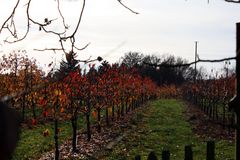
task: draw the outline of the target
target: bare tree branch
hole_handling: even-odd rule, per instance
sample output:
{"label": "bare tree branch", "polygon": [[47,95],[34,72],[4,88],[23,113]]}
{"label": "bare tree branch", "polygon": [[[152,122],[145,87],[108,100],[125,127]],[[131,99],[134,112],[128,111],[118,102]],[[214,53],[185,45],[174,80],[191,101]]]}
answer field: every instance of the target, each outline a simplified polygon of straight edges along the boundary
{"label": "bare tree branch", "polygon": [[[55,51],[53,52],[59,51],[63,51],[63,48],[46,48],[42,49],[33,49],[36,51]],[[78,47],[74,46],[75,50],[76,49],[80,51],[81,51],[87,48],[90,44],[89,42],[88,45],[87,43],[84,47],[80,48],[76,48]],[[67,52],[66,51],[66,53],[67,53]]]}
{"label": "bare tree branch", "polygon": [[220,59],[210,60],[205,60],[201,59],[203,60],[200,59],[196,61],[188,63],[182,64],[172,64],[174,65],[168,64],[152,64],[147,62],[143,62],[144,64],[155,67],[185,67],[201,62],[215,63],[231,60],[236,60],[236,57],[231,57],[227,58]]}
{"label": "bare tree branch", "polygon": [[[62,26],[64,27],[64,31],[60,32],[46,28],[50,25],[59,17],[50,20],[47,18],[44,19],[44,23],[39,22],[35,20],[34,21],[34,17],[31,17],[30,10],[30,5],[32,0],[28,0],[27,4],[23,6],[26,7],[27,24],[26,27],[27,28],[23,36],[19,38],[17,34],[17,29],[15,25],[15,17],[14,15],[16,11],[19,7],[20,2],[22,2],[21,0],[17,0],[17,2],[14,7],[9,17],[5,20],[0,29],[0,34],[3,29],[6,29],[10,34],[13,39],[9,40],[8,41],[8,37],[6,38],[4,42],[11,43],[15,43],[24,40],[27,36],[30,30],[31,24],[36,25],[39,27],[39,31],[43,30],[45,33],[52,34],[58,37],[59,38],[59,42],[61,47],[57,48],[33,49],[39,51],[44,51],[51,50],[55,52],[56,54],[56,51],[61,51],[65,53],[65,54],[69,54],[76,51],[73,50],[76,50],[81,51],[87,48],[90,44],[90,43],[86,44],[84,47],[80,48],[75,45],[75,36],[80,26],[85,8],[86,2],[86,0],[83,0],[81,8],[78,19],[77,20],[77,24],[73,30],[73,32],[69,34],[66,33],[69,28],[69,27],[65,22],[65,18],[63,14],[62,13],[60,5],[60,0],[56,0],[58,13],[62,21]],[[140,13],[134,11],[123,3],[122,2],[121,0],[117,0],[122,6],[130,11],[135,14],[139,14]],[[69,46],[69,42],[70,44],[70,49]],[[86,62],[86,60],[83,61]]]}
{"label": "bare tree branch", "polygon": [[44,24],[34,21],[33,19],[29,17],[29,20],[33,23],[39,26],[40,28],[44,30],[44,32],[49,33],[51,33],[58,36],[63,34],[67,31],[60,32],[56,32],[51,30],[47,30],[45,27],[49,25],[55,20],[57,19],[48,20],[45,24]]}
{"label": "bare tree branch", "polygon": [[[80,13],[77,25],[74,30],[72,34],[68,36],[62,36],[66,31],[68,28],[65,23],[65,20],[61,12],[60,7],[59,0],[57,1],[58,5],[58,10],[63,22],[63,24],[65,28],[65,32],[61,33],[58,33],[54,31],[50,31],[46,30],[45,26],[46,26],[51,23],[42,24],[37,22],[36,22],[31,19],[30,20],[34,23],[38,25],[47,33],[51,33],[57,35],[59,37],[59,41],[63,52],[66,54],[68,54],[68,53],[65,48],[63,42],[70,40],[71,46],[71,52],[75,51],[73,50],[75,49],[80,50],[78,51],[85,49],[90,44],[88,44],[82,48],[79,48],[75,46],[75,36],[79,28],[82,18],[85,7],[86,0],[83,0],[82,8]],[[57,50],[61,50],[59,49],[52,48],[48,49],[39,50],[37,51],[53,50],[55,52]]]}
{"label": "bare tree branch", "polygon": [[83,0],[82,8],[80,13],[77,25],[74,31],[71,35],[66,37],[65,37],[60,38],[64,40],[74,37],[80,25],[82,18],[85,6],[85,4],[86,0]]}
{"label": "bare tree branch", "polygon": [[68,30],[68,26],[66,25],[64,16],[63,16],[60,8],[60,4],[59,0],[57,0],[58,7],[58,11],[62,19],[63,24],[65,28],[65,32],[66,30],[67,28]]}
{"label": "bare tree branch", "polygon": [[121,5],[130,11],[135,14],[139,14],[139,13],[134,11],[130,8],[124,4],[123,5],[122,0],[117,0]]}
{"label": "bare tree branch", "polygon": [[10,29],[8,25],[6,27],[2,27],[8,30],[10,34],[14,37],[16,36],[14,32]]}
{"label": "bare tree branch", "polygon": [[75,45],[74,48],[80,51],[86,49],[91,43],[89,41],[89,43],[85,45],[85,46],[81,48],[77,48]]}
{"label": "bare tree branch", "polygon": [[88,59],[84,60],[78,60],[78,62],[82,62],[86,64],[91,62],[98,61],[102,61],[103,60],[101,56],[100,58],[100,56],[95,59],[92,59],[91,61],[91,55]]}
{"label": "bare tree branch", "polygon": [[15,12],[20,2],[20,0],[18,0],[12,12],[9,17],[5,20],[0,29],[0,34],[1,32],[8,21],[13,17],[14,17]]}
{"label": "bare tree branch", "polygon": [[62,48],[62,50],[65,54],[69,54],[68,53],[65,49],[63,43],[63,41],[59,35],[60,40],[59,41]]}
{"label": "bare tree branch", "polygon": [[224,0],[227,2],[236,3],[240,3],[240,0]]}
{"label": "bare tree branch", "polygon": [[[27,9],[26,8],[27,18],[27,30],[22,38],[17,38],[17,40],[11,41],[6,40],[3,42],[11,43],[15,43],[21,41],[26,38],[29,32],[30,26],[29,15],[29,11],[31,0],[29,0],[27,4],[26,3]],[[12,20],[13,25],[14,24],[14,20]],[[13,19],[13,14],[12,17]],[[16,32],[16,29],[14,29],[15,30]],[[15,24],[14,27],[15,28]]]}
{"label": "bare tree branch", "polygon": [[55,52],[56,51],[62,51],[62,48],[46,48],[44,49],[33,49],[36,51],[50,51],[51,50]]}

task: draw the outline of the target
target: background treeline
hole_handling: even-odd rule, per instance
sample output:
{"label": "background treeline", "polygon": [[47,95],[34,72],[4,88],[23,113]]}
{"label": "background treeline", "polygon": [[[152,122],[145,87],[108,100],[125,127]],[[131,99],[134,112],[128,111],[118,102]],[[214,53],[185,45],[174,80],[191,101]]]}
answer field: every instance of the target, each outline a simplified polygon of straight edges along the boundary
{"label": "background treeline", "polygon": [[152,64],[176,65],[179,65],[187,63],[187,60],[184,59],[180,57],[176,57],[172,55],[164,55],[160,56],[152,55],[145,55],[141,53],[135,52],[130,52],[125,54],[122,58],[122,63],[126,65],[131,68],[132,67],[136,67],[138,70],[139,74],[143,77],[149,77],[159,85],[165,85],[174,84],[179,85],[187,81],[191,81],[194,79],[195,73],[194,69],[191,67],[186,66],[180,67],[166,67],[156,68],[156,67],[144,64],[144,62]]}
{"label": "background treeline", "polygon": [[194,79],[199,80],[209,79],[224,78],[230,77],[234,75],[234,71],[231,67],[230,69],[231,62],[227,61],[225,62],[223,67],[219,70],[213,71],[213,69],[209,72],[208,73],[204,67],[198,67],[195,71],[194,65],[190,66],[170,67],[162,67],[160,68],[153,65],[146,65],[149,64],[154,64],[166,66],[168,65],[172,66],[176,65],[180,65],[188,63],[189,62],[185,59],[181,57],[177,57],[173,55],[164,54],[162,55],[146,55],[139,52],[127,52],[122,58],[122,59],[121,63],[124,64],[130,68],[134,67],[138,69],[139,74],[143,77],[149,77],[160,86],[165,85],[173,84],[178,86],[181,85],[186,82],[194,82]]}

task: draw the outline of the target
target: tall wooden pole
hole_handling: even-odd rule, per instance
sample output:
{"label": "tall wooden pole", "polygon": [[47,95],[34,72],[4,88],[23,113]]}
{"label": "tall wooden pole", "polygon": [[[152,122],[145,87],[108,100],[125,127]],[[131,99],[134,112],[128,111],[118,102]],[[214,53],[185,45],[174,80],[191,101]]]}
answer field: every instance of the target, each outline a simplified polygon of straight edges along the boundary
{"label": "tall wooden pole", "polygon": [[236,75],[236,94],[237,102],[238,102],[236,107],[235,105],[236,119],[236,160],[240,160],[240,108],[239,104],[240,98],[240,52],[240,23],[238,23],[236,24],[237,28],[237,34],[236,39],[237,37],[236,44]]}
{"label": "tall wooden pole", "polygon": [[229,102],[229,108],[235,112],[235,121],[236,125],[235,130],[235,136],[236,146],[235,150],[236,154],[235,157],[236,160],[240,160],[240,52],[240,23],[237,23],[236,26],[237,30],[236,37],[237,38],[236,41],[236,94],[234,98]]}
{"label": "tall wooden pole", "polygon": [[199,42],[195,41],[195,63],[194,76],[194,83],[196,83],[197,71],[196,60],[197,62],[197,47],[198,43]]}

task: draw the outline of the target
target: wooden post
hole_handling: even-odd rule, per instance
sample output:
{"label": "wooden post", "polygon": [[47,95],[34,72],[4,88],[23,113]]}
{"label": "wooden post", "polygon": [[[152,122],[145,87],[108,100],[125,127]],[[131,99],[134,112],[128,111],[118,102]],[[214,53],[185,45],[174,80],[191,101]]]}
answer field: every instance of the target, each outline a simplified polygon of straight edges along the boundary
{"label": "wooden post", "polygon": [[163,152],[162,150],[162,160],[170,160],[170,152],[168,150],[164,150]]}
{"label": "wooden post", "polygon": [[121,115],[123,118],[124,114],[124,98],[122,96],[121,101]]}
{"label": "wooden post", "polygon": [[72,152],[76,152],[77,150],[77,113],[75,112],[71,119],[72,127]]}
{"label": "wooden post", "polygon": [[147,160],[157,160],[158,159],[155,153],[155,151],[154,153],[153,151],[149,153]]}
{"label": "wooden post", "polygon": [[54,133],[55,147],[55,160],[59,160],[59,154],[60,154],[59,150],[58,135],[58,119],[55,118],[54,123]]}
{"label": "wooden post", "polygon": [[55,107],[54,120],[54,134],[55,150],[55,160],[59,160],[60,158],[59,145],[58,141],[59,139],[58,135],[59,137],[58,132],[58,115],[59,114],[55,113],[59,111],[59,95],[57,95],[57,102]]}
{"label": "wooden post", "polygon": [[89,142],[91,138],[91,134],[90,121],[90,117],[91,107],[90,109],[91,106],[90,101],[90,97],[88,94],[87,103],[87,111],[86,115],[87,127],[87,139]]}
{"label": "wooden post", "polygon": [[97,109],[97,114],[98,128],[97,126],[98,130],[97,128],[99,134],[101,131],[101,110],[99,106]]}
{"label": "wooden post", "polygon": [[189,146],[185,146],[185,156],[184,160],[193,160],[193,156],[192,147],[191,145],[187,145]]}
{"label": "wooden post", "polygon": [[114,114],[115,111],[114,104],[112,104],[112,118],[111,116],[112,120],[113,121],[114,121],[115,113]]}
{"label": "wooden post", "polygon": [[240,52],[240,23],[237,23],[236,26],[237,29],[236,34],[237,34],[236,37],[237,38],[236,41],[236,94],[234,98],[229,102],[229,109],[235,112],[235,124],[236,122],[235,135],[236,146],[235,150],[236,154],[235,158],[236,160],[240,160]]}
{"label": "wooden post", "polygon": [[207,155],[206,160],[215,160],[215,142],[213,141],[208,141],[207,144]]}
{"label": "wooden post", "polygon": [[240,124],[240,108],[239,104],[240,100],[240,52],[239,54],[240,50],[240,23],[237,23],[237,32],[236,49],[236,57],[237,55],[236,64],[236,86],[237,90],[236,95],[237,95],[236,97],[238,102],[235,110],[236,114],[236,127],[237,125],[236,132],[236,160],[240,160],[240,126],[239,128]]}
{"label": "wooden post", "polygon": [[141,160],[141,156],[140,155],[136,155],[135,158],[135,160]]}

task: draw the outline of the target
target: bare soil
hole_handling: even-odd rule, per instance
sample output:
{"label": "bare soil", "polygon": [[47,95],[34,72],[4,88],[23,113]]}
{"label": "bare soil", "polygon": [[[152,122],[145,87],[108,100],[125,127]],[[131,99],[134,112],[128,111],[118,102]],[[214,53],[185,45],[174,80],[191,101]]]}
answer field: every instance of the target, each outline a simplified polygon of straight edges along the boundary
{"label": "bare soil", "polygon": [[218,121],[210,119],[199,107],[186,103],[186,110],[184,111],[184,115],[186,119],[191,125],[192,131],[198,136],[204,139],[208,139],[225,140],[233,141],[234,139],[234,129],[230,126],[225,126],[218,122]]}

